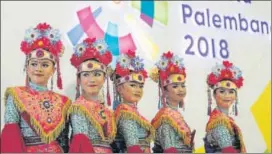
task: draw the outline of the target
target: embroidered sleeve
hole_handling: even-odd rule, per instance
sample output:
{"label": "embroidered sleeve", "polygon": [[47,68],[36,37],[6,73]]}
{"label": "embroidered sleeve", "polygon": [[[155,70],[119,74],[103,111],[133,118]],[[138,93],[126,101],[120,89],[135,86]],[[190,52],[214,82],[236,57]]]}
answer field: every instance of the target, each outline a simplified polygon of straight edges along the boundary
{"label": "embroidered sleeve", "polygon": [[137,128],[138,130],[137,123],[135,121],[131,120],[120,119],[118,126],[118,129],[120,129],[121,133],[123,136],[127,147],[130,146],[134,145],[138,145],[139,140],[138,137],[138,132]]}
{"label": "embroidered sleeve", "polygon": [[212,135],[215,141],[217,141],[218,144],[220,148],[229,147],[227,146],[232,146],[232,141],[231,137],[232,138],[230,134],[228,129],[226,127],[222,126],[219,126],[215,127],[212,131]]}
{"label": "embroidered sleeve", "polygon": [[160,142],[161,145],[163,149],[167,149],[171,147],[175,147],[175,142],[176,134],[173,128],[168,124],[164,124],[166,123],[162,124],[158,129],[158,135]]}
{"label": "embroidered sleeve", "polygon": [[79,114],[72,114],[71,118],[72,130],[72,135],[81,134],[82,134],[86,135],[89,139],[94,140],[101,140],[101,138],[98,133],[95,127],[92,125],[91,124],[87,118]]}
{"label": "embroidered sleeve", "polygon": [[4,120],[5,124],[15,123],[19,123],[20,117],[18,112],[14,104],[14,102],[13,97],[9,95],[7,99],[6,108],[5,106]]}
{"label": "embroidered sleeve", "polygon": [[87,136],[88,136],[88,122],[86,118],[85,117],[75,113],[76,114],[72,114],[71,117],[72,134],[73,135],[79,134],[83,134]]}

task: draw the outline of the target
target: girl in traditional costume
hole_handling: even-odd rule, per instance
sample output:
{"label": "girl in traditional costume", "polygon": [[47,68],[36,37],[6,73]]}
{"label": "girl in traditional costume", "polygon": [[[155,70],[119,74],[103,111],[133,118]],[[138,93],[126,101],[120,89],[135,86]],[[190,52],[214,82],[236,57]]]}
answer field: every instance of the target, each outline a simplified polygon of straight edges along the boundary
{"label": "girl in traditional costume", "polygon": [[[68,98],[60,94],[53,92],[53,76],[56,68],[57,70],[57,84],[58,88],[62,89],[62,85],[59,62],[59,58],[62,54],[64,50],[59,30],[53,28],[46,23],[40,23],[35,28],[31,28],[26,31],[25,37],[21,44],[21,49],[26,55],[25,69],[27,73],[26,80],[26,86],[11,87],[6,89],[5,96],[5,110],[4,117],[5,125],[2,131],[1,138],[1,152],[18,152],[22,153],[29,152],[33,153],[42,152],[48,152],[52,153],[63,152],[68,152],[68,138],[69,126],[66,120],[67,111],[71,103]],[[47,86],[49,78],[51,78],[51,90],[48,90]]]}
{"label": "girl in traditional costume", "polygon": [[145,79],[147,78],[147,74],[144,68],[143,59],[140,59],[140,57],[136,56],[134,51],[128,51],[127,53],[121,54],[118,58],[115,71],[113,74],[112,78],[114,85],[114,93],[115,97],[114,104],[115,114],[117,126],[117,136],[113,146],[115,150],[114,152],[118,152],[125,153],[123,152],[133,153],[137,153],[150,152],[150,141],[154,138],[155,132],[152,126],[149,121],[144,118],[138,111],[137,104],[140,100],[142,98]]}
{"label": "girl in traditional costume", "polygon": [[[243,80],[242,73],[239,68],[238,68],[228,61],[223,61],[223,64],[218,64],[213,68],[211,73],[207,76],[208,92],[208,114],[210,117],[208,122],[206,126],[206,135],[204,139],[205,145],[205,149],[207,153],[220,152],[234,153],[239,152],[246,152],[245,146],[243,140],[242,133],[240,129],[236,124],[233,118],[229,117],[230,109],[231,105],[233,105],[233,111],[237,116],[238,112],[237,108],[238,98],[238,90],[243,84]],[[216,102],[216,106],[212,112],[211,111],[212,98],[211,93],[211,88],[213,91],[213,96]]]}
{"label": "girl in traditional costume", "polygon": [[[104,103],[104,90],[103,86],[105,81],[107,80],[107,102],[110,106],[109,85],[109,81],[108,76],[110,72],[110,67],[107,67],[112,60],[112,56],[111,52],[107,49],[107,45],[104,40],[99,40],[88,38],[79,44],[75,48],[75,52],[72,56],[70,60],[72,65],[77,69],[77,91],[76,100],[71,106],[68,112],[70,119],[72,127],[72,134],[70,148],[70,152],[74,152],[81,153],[79,152],[100,153],[112,153],[111,147],[110,145],[115,137],[116,133],[116,127],[114,115],[113,111],[107,108]],[[80,88],[81,86],[82,94],[80,95]]]}
{"label": "girl in traditional costume", "polygon": [[[158,83],[159,95],[160,98],[159,105],[160,110],[156,115],[152,121],[152,125],[156,130],[156,134],[155,143],[153,149],[154,153],[191,153],[193,149],[193,140],[195,132],[194,130],[192,134],[190,128],[185,121],[182,115],[178,110],[179,106],[184,108],[184,98],[186,95],[185,77],[186,79],[185,67],[183,63],[183,59],[172,53],[173,52],[168,51],[162,55],[160,60],[156,63],[156,67],[151,71],[150,76],[152,80]],[[160,108],[162,102],[164,107]]]}

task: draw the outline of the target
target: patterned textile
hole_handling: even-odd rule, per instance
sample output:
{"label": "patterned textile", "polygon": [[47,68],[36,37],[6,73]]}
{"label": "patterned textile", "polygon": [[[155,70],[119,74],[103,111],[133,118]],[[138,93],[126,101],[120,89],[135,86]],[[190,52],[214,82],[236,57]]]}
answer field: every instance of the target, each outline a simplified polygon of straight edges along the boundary
{"label": "patterned textile", "polygon": [[207,124],[206,129],[207,134],[204,140],[206,146],[206,150],[210,150],[214,152],[221,152],[222,148],[232,146],[237,150],[242,153],[246,153],[245,145],[244,144],[242,134],[240,128],[237,126],[232,118],[227,116],[223,113],[218,110],[219,109],[214,109],[210,116],[210,118]]}
{"label": "patterned textile", "polygon": [[81,134],[83,134],[87,136],[91,141],[96,152],[97,151],[111,151],[110,142],[111,144],[114,138],[115,138],[116,132],[116,127],[114,115],[112,111],[108,109],[102,104],[98,102],[92,102],[88,101],[82,96],[80,96],[71,106],[68,112],[68,117],[69,115],[71,119],[72,131],[72,135]]}
{"label": "patterned textile", "polygon": [[181,114],[176,110],[169,107],[165,107],[160,109],[160,110],[152,121],[152,124],[156,130],[156,132],[155,147],[152,149],[156,151],[156,149],[161,148],[161,150],[164,150],[173,147],[179,151],[180,152],[192,152],[191,137],[191,131],[189,127],[185,121],[184,120]]}
{"label": "patterned textile", "polygon": [[47,147],[48,150],[44,149],[45,151],[52,152],[68,152],[68,138],[69,126],[66,122],[66,117],[67,109],[70,105],[70,100],[66,97],[56,93],[48,91],[46,87],[41,87],[30,82],[30,87],[15,87],[7,89],[5,95],[5,111],[4,118],[5,124],[18,124],[20,128],[21,132],[23,138],[28,151],[36,152],[35,150],[39,151],[43,150],[42,146],[43,147]]}
{"label": "patterned textile", "polygon": [[117,129],[118,127],[117,135],[115,141],[115,143],[119,152],[125,152],[127,151],[127,147],[135,145],[139,145],[143,151],[149,153],[150,151],[150,141],[154,139],[155,130],[154,129],[150,123],[143,117],[138,113],[137,109],[127,104],[120,104],[115,111],[115,115],[117,123]]}

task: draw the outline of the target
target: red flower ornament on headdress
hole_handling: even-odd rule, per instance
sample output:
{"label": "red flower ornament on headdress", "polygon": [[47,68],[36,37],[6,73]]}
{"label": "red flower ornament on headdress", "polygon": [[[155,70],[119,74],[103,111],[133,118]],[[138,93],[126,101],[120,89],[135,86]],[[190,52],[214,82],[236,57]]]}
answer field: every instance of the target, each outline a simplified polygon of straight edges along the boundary
{"label": "red flower ornament on headdress", "polygon": [[97,40],[94,38],[87,38],[81,43],[77,45],[74,49],[75,51],[70,60],[72,65],[77,68],[79,67],[82,62],[88,59],[95,59],[99,61],[101,63],[107,66],[112,60],[112,55],[110,51],[109,52],[108,47],[104,40]]}
{"label": "red flower ornament on headdress", "polygon": [[[96,38],[86,38],[83,42],[75,46],[74,50],[74,54],[72,56],[70,60],[71,64],[77,69],[77,74],[83,71],[91,71],[98,70],[103,72],[106,74],[107,82],[107,101],[108,105],[111,105],[111,101],[109,91],[109,84],[108,77],[111,73],[111,69],[107,66],[111,63],[112,59],[112,55],[110,51],[108,50],[108,46],[104,40],[102,39],[97,40]],[[78,98],[80,94],[78,77],[77,79],[77,83],[76,90],[77,91],[76,98]],[[92,60],[90,61],[85,61],[87,60]]]}
{"label": "red flower ornament on headdress", "polygon": [[163,83],[171,74],[182,74],[186,79],[186,75],[185,68],[183,62],[183,58],[181,58],[176,55],[174,57],[174,54],[170,51],[169,51],[165,53],[164,52],[160,59],[156,64],[157,67],[151,72],[152,79],[156,82],[158,82],[158,79],[162,80]]}
{"label": "red flower ornament on headdress", "polygon": [[130,50],[126,53],[124,53],[119,56],[117,60],[116,69],[116,74],[117,74],[122,77],[126,76],[130,74],[130,71],[133,71],[135,73],[141,73],[145,78],[149,77],[147,75],[146,69],[145,71],[144,66],[143,59],[142,59],[138,56],[135,55],[135,51],[132,51]]}
{"label": "red flower ornament on headdress", "polygon": [[53,29],[49,24],[45,23],[40,23],[34,28],[30,28],[26,30],[24,39],[21,43],[21,50],[27,57],[27,61],[31,58],[47,58],[53,61],[57,66],[57,85],[61,90],[62,88],[62,81],[60,72],[59,59],[62,55],[64,50],[64,48],[63,44],[61,40],[61,35],[59,30],[57,29]]}
{"label": "red flower ornament on headdress", "polygon": [[25,35],[24,39],[21,43],[21,50],[27,55],[31,52],[36,49],[41,48],[46,50],[55,56],[61,56],[62,52],[63,52],[64,48],[63,44],[61,40],[61,35],[59,31],[60,30],[54,29],[48,24],[46,23],[39,23],[35,28],[31,28],[27,29]]}
{"label": "red flower ornament on headdress", "polygon": [[233,82],[238,87],[236,88],[241,88],[239,87],[243,86],[243,79],[241,70],[228,61],[223,61],[223,64],[221,65],[217,64],[212,70],[212,71],[208,76],[207,80],[207,84],[211,87],[212,87],[217,83],[223,80],[229,80]]}
{"label": "red flower ornament on headdress", "polygon": [[[160,108],[161,101],[164,107],[166,104],[166,98],[164,90],[164,87],[170,84],[175,83],[182,83],[185,81],[186,75],[185,69],[183,61],[183,58],[179,57],[180,56],[175,55],[170,51],[163,53],[159,61],[155,64],[157,66],[153,68],[150,73],[150,76],[152,80],[158,83],[159,87],[158,92],[159,90],[159,97],[160,99],[159,104],[159,108]],[[184,107],[184,103],[181,103],[180,106]]]}
{"label": "red flower ornament on headdress", "polygon": [[[212,98],[211,93],[211,89],[216,90],[214,89],[220,88],[224,88],[237,90],[243,86],[243,79],[241,70],[237,67],[232,64],[231,62],[227,61],[223,61],[222,64],[217,64],[212,68],[212,72],[207,76],[208,92],[207,90],[208,96],[208,115],[210,115],[211,111]],[[238,100],[236,100],[234,108],[234,111],[235,115],[238,115],[238,110],[237,108]]]}

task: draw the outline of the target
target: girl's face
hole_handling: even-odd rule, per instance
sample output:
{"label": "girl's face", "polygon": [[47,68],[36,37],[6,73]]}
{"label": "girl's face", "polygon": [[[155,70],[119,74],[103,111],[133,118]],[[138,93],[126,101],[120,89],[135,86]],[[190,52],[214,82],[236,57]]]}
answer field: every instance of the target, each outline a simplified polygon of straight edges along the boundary
{"label": "girl's face", "polygon": [[229,89],[221,87],[216,89],[215,89],[214,93],[214,97],[216,101],[218,107],[222,108],[223,109],[229,109],[229,107],[233,104],[236,99],[237,95],[236,97],[236,91],[233,89]]}
{"label": "girl's face", "polygon": [[168,98],[168,99],[178,103],[182,101],[183,101],[183,100],[186,95],[186,89],[185,82],[175,82],[173,83],[172,83],[166,86],[166,92],[165,90],[166,95]]}
{"label": "girl's face", "polygon": [[117,89],[119,93],[126,103],[127,102],[131,103],[135,103],[139,102],[143,95],[143,90],[144,84],[142,83],[135,82],[131,81],[133,82],[126,82],[118,86]]}
{"label": "girl's face", "polygon": [[97,96],[98,95],[100,91],[103,86],[105,79],[105,73],[99,70],[96,70],[92,71],[84,71],[80,73],[80,86],[81,86],[83,91],[84,91],[89,95],[93,96]]}
{"label": "girl's face", "polygon": [[27,68],[26,68],[28,76],[29,77],[31,82],[38,85],[43,86],[47,86],[48,81],[49,79],[53,74],[55,70],[54,65],[54,64],[51,60],[47,59],[30,59],[28,62]]}

